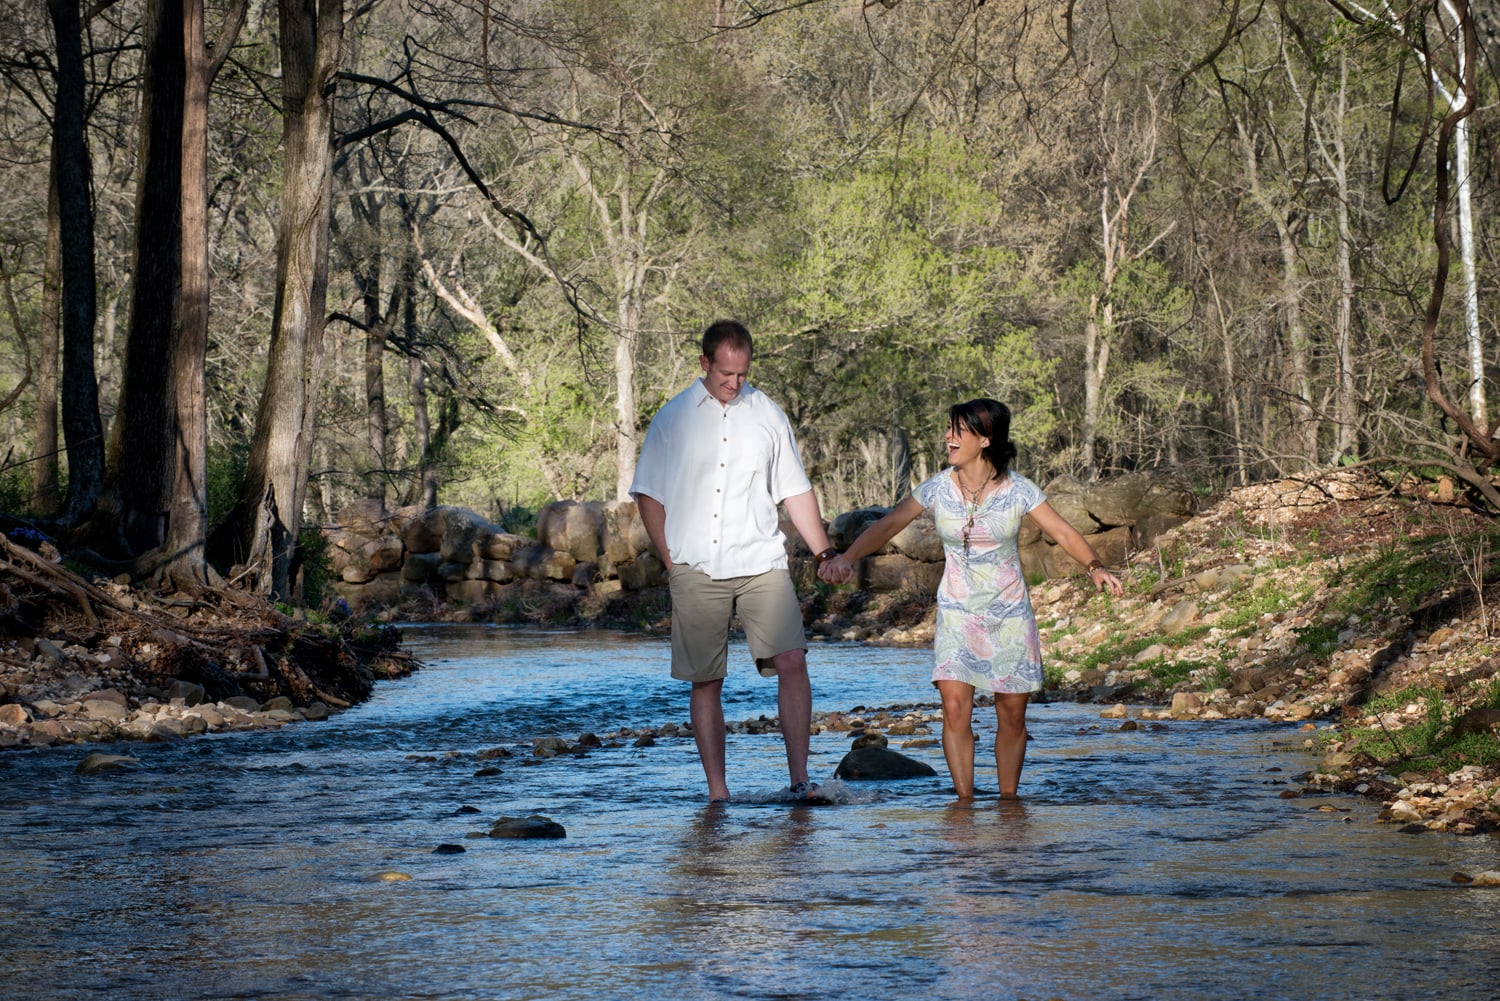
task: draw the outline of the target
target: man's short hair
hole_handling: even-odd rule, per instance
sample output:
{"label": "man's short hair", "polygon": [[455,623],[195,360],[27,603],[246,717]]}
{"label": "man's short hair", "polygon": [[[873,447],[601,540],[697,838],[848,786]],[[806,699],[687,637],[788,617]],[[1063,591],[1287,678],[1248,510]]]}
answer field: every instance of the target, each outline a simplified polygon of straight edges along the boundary
{"label": "man's short hair", "polygon": [[714,322],[706,330],[702,339],[702,355],[712,360],[719,347],[727,345],[734,349],[742,349],[753,356],[753,348],[751,336],[746,325],[736,320],[722,319]]}

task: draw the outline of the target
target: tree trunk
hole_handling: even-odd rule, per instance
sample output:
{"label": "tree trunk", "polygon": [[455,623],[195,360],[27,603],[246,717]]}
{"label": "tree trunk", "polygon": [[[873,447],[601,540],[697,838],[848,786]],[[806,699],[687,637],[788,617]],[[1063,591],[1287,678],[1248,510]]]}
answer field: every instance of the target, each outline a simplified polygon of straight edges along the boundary
{"label": "tree trunk", "polygon": [[50,518],[56,514],[59,506],[58,419],[59,341],[61,297],[61,242],[59,221],[56,159],[54,155],[49,171],[48,222],[40,323],[37,349],[36,406],[33,418],[33,451],[35,458],[30,507],[38,517]]}
{"label": "tree trunk", "polygon": [[183,32],[184,74],[181,152],[180,218],[181,222],[180,291],[170,359],[176,435],[172,447],[173,474],[169,482],[169,506],[164,573],[181,588],[188,589],[207,582],[205,555],[207,524],[206,472],[207,430],[205,363],[208,334],[208,234],[207,141],[209,68],[204,36],[204,0],[183,0]]}
{"label": "tree trunk", "polygon": [[1461,304],[1469,356],[1469,401],[1470,413],[1476,427],[1482,433],[1490,433],[1485,385],[1485,347],[1479,319],[1479,287],[1475,230],[1471,193],[1472,187],[1470,160],[1470,118],[1463,118],[1457,123],[1454,132],[1455,185],[1458,203],[1458,228],[1462,281]]}
{"label": "tree trunk", "polygon": [[371,469],[364,482],[365,496],[384,510],[388,467],[386,438],[388,426],[385,403],[383,357],[385,344],[395,315],[388,317],[382,307],[383,259],[380,226],[382,201],[371,194],[364,205],[356,207],[356,213],[363,221],[368,257],[362,268],[356,267],[355,281],[361,292],[364,324],[363,355],[364,391],[367,411],[366,432]]}
{"label": "tree trunk", "polygon": [[321,376],[327,283],[327,256],[332,174],[332,119],[335,75],[340,63],[343,23],[343,0],[279,0],[283,111],[283,182],[278,233],[277,280],[268,368],[237,512],[240,546],[252,588],[278,599],[290,598],[292,565],[307,485],[316,405]]}
{"label": "tree trunk", "polygon": [[101,492],[104,468],[104,447],[93,352],[96,303],[93,218],[89,173],[90,162],[85,127],[85,83],[79,6],[75,0],[50,0],[50,13],[57,45],[57,88],[54,125],[53,165],[58,179],[58,220],[61,246],[62,300],[62,425],[67,450],[69,473],[64,518],[69,525],[78,525],[91,513]]}
{"label": "tree trunk", "polygon": [[908,432],[903,428],[897,428],[892,435],[891,440],[893,483],[891,492],[892,506],[898,505],[911,494],[912,476],[912,454]]}
{"label": "tree trunk", "polygon": [[141,123],[138,153],[139,168],[134,217],[134,262],[118,411],[111,428],[105,493],[93,530],[96,545],[111,556],[134,557],[162,546],[166,538],[166,521],[171,499],[175,448],[176,397],[170,380],[181,277],[181,211],[184,81],[184,0],[149,0],[145,17]]}
{"label": "tree trunk", "polygon": [[430,414],[425,382],[425,373],[420,358],[412,357],[409,361],[410,393],[413,416],[414,451],[417,457],[416,497],[425,508],[436,507],[436,483],[429,469],[431,442]]}
{"label": "tree trunk", "polygon": [[1313,396],[1311,379],[1310,342],[1303,319],[1301,305],[1303,290],[1300,276],[1299,255],[1293,220],[1278,221],[1279,244],[1282,260],[1281,317],[1288,350],[1291,406],[1294,424],[1293,440],[1298,457],[1309,467],[1317,465],[1318,424],[1312,405]]}
{"label": "tree trunk", "polygon": [[[1107,302],[1101,305],[1101,297],[1097,294],[1090,299],[1089,313],[1085,322],[1085,342],[1084,379],[1085,397],[1081,433],[1080,463],[1090,481],[1096,477],[1098,472],[1096,441],[1110,353],[1110,345],[1113,334],[1113,306]],[[1111,274],[1105,289],[1112,286]]]}
{"label": "tree trunk", "polygon": [[615,413],[616,435],[616,500],[629,500],[629,489],[634,479],[639,443],[636,419],[635,368],[640,325],[643,311],[640,296],[642,289],[633,282],[621,298],[617,315],[619,320],[614,353],[614,370],[616,389]]}
{"label": "tree trunk", "polygon": [[1344,457],[1357,458],[1359,450],[1358,432],[1360,417],[1355,375],[1355,362],[1353,346],[1353,306],[1355,291],[1352,262],[1353,235],[1350,220],[1349,164],[1345,142],[1344,122],[1348,77],[1347,58],[1341,57],[1337,116],[1333,126],[1333,172],[1337,191],[1336,214],[1339,241],[1336,250],[1336,263],[1339,286],[1335,324],[1335,343],[1338,369],[1337,402],[1336,408],[1338,429],[1334,452],[1334,462]]}

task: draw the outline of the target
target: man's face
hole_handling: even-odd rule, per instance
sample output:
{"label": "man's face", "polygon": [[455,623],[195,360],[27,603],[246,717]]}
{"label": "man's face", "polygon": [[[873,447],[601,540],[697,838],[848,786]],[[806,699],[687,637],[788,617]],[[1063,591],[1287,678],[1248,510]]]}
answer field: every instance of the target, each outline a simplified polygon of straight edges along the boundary
{"label": "man's face", "polygon": [[713,397],[724,404],[729,404],[738,396],[747,379],[750,366],[750,354],[748,350],[727,345],[722,345],[717,348],[713,357],[699,355],[704,374],[703,379],[705,386]]}

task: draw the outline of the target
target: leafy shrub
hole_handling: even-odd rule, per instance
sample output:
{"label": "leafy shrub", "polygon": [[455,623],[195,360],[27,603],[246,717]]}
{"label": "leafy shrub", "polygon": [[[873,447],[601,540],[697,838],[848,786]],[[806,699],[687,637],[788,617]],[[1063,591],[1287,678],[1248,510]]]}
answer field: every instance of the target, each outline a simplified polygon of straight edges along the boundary
{"label": "leafy shrub", "polygon": [[325,536],[315,528],[304,527],[298,535],[297,553],[300,565],[302,601],[307,608],[320,609],[326,600],[333,595],[332,584],[336,577],[332,567],[329,543]]}

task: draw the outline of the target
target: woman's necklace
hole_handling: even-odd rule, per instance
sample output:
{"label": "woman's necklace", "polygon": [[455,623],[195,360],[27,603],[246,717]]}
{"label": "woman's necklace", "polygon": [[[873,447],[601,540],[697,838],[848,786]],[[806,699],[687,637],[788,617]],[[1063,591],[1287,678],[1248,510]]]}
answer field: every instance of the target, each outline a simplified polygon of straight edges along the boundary
{"label": "woman's necklace", "polygon": [[994,477],[993,472],[988,473],[978,487],[971,492],[964,484],[962,473],[955,469],[955,474],[966,512],[966,522],[962,530],[963,553],[965,562],[967,564],[970,548],[970,537],[981,502],[983,493],[988,484]]}

